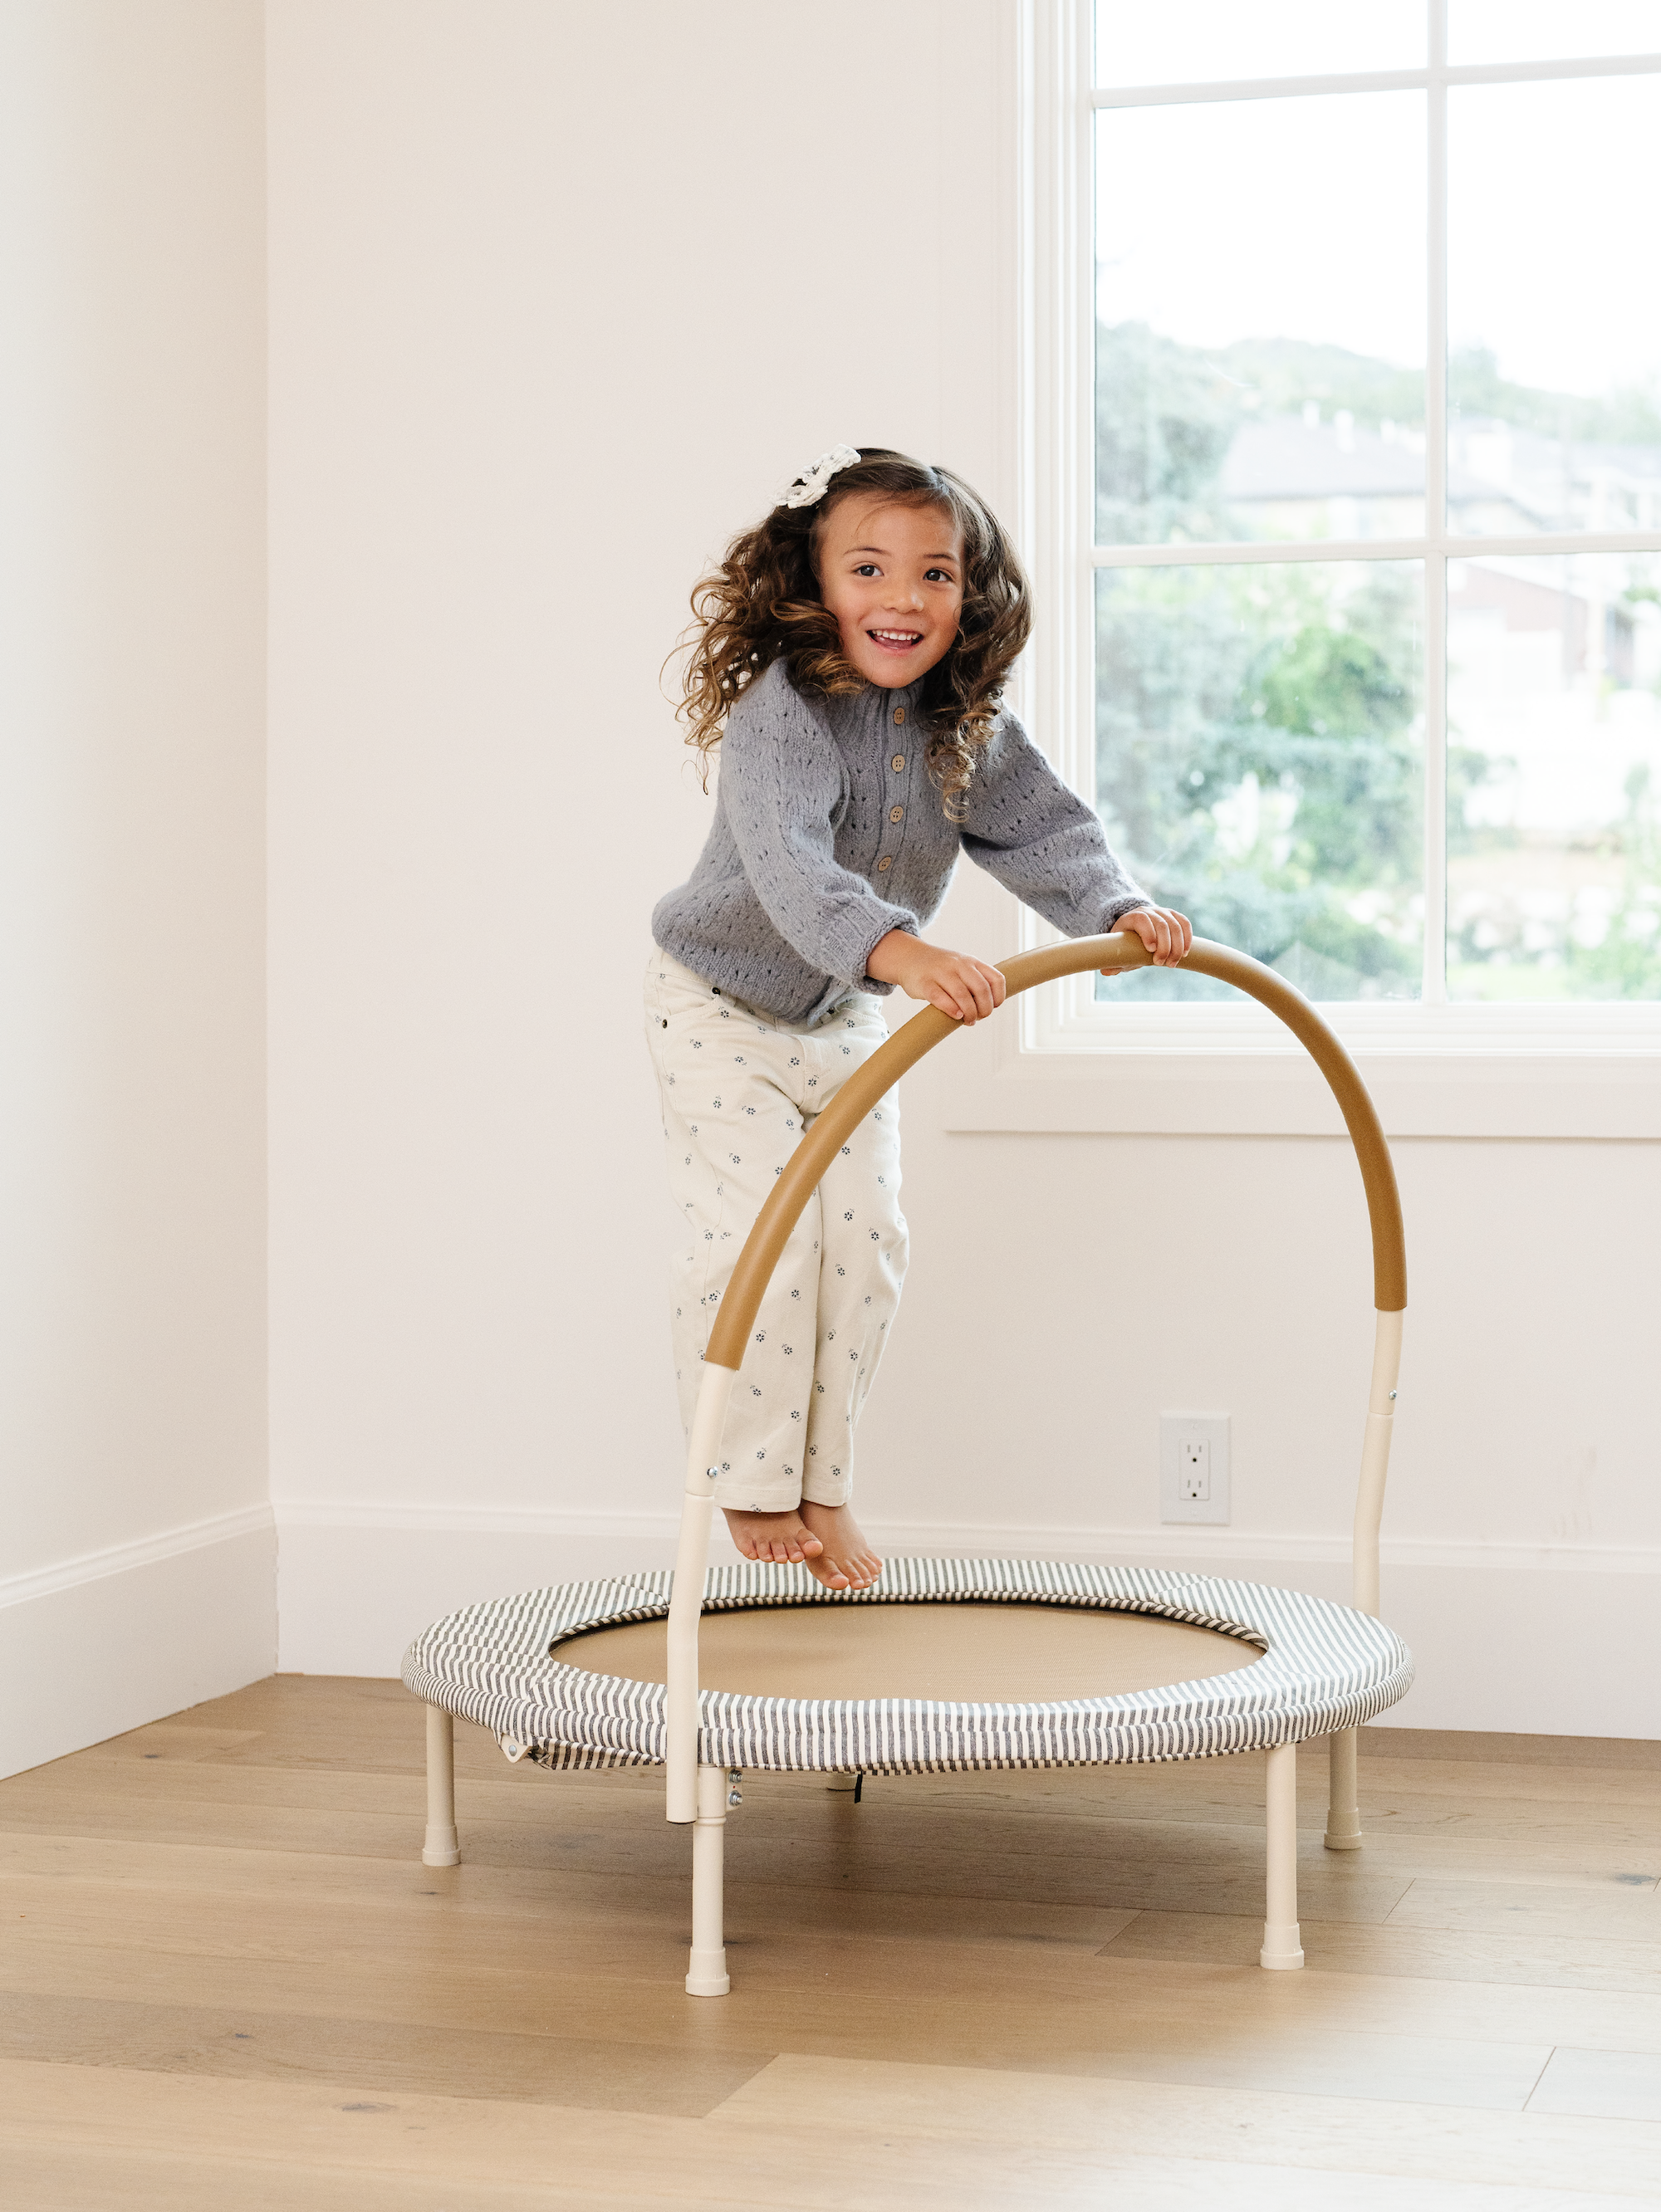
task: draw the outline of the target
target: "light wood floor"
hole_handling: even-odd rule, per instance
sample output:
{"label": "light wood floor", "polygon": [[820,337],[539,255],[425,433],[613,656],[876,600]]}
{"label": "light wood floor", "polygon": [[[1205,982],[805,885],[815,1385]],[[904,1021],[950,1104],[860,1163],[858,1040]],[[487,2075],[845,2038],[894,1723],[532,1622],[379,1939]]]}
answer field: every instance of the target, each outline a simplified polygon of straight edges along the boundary
{"label": "light wood floor", "polygon": [[811,1778],[751,1777],[728,1828],[730,1998],[685,1997],[688,1838],[664,1824],[656,1773],[552,1776],[505,1762],[489,1738],[457,1727],[463,1867],[423,1869],[422,1709],[394,1682],[280,1677],[1,1784],[0,2196],[9,2212],[485,2212],[514,2206],[852,2208],[854,2212],[973,2212],[986,2207],[1538,2212],[1661,2198],[1661,1746],[1374,1733],[1362,1765],[1367,1848],[1340,1857],[1320,1847],[1324,1757],[1302,1754],[1304,1973],[1261,1972],[1262,1763],[868,1783],[860,1807]]}

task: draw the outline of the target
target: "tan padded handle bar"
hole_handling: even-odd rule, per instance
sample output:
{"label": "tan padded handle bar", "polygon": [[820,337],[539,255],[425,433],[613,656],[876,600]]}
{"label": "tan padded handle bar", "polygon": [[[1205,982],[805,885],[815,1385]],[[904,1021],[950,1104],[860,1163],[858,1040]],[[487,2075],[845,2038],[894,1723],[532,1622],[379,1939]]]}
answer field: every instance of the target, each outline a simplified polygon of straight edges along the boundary
{"label": "tan padded handle bar", "polygon": [[[847,1136],[902,1075],[963,1024],[926,1005],[845,1082],[830,1106],[820,1113],[776,1182],[742,1249],[704,1357],[713,1365],[739,1370],[763,1294],[801,1210]],[[1237,951],[1196,938],[1182,966],[1231,984],[1258,1000],[1286,1024],[1321,1068],[1343,1115],[1363,1177],[1371,1222],[1377,1310],[1399,1313],[1406,1305],[1405,1249],[1401,1206],[1390,1152],[1373,1103],[1356,1066],[1331,1029],[1301,994],[1273,970]],[[1013,994],[1064,975],[1106,968],[1131,969],[1152,963],[1139,938],[1123,932],[1038,949],[999,963]]]}

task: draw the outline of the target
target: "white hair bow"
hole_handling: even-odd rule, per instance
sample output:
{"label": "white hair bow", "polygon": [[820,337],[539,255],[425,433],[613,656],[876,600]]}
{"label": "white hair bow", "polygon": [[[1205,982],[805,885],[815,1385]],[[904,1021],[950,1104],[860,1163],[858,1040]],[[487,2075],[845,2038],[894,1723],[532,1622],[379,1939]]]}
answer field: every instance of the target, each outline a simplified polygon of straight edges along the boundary
{"label": "white hair bow", "polygon": [[823,496],[834,473],[861,460],[859,451],[845,444],[838,444],[817,459],[813,464],[796,478],[779,503],[789,508],[814,504]]}

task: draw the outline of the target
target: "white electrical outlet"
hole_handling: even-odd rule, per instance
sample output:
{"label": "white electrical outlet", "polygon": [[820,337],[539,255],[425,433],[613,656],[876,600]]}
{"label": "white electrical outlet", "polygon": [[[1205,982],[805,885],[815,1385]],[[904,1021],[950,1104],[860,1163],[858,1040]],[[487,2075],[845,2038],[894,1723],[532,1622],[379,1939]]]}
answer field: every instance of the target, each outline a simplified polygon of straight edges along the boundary
{"label": "white electrical outlet", "polygon": [[1210,1502],[1210,1443],[1208,1438],[1189,1435],[1178,1439],[1178,1497],[1183,1503]]}
{"label": "white electrical outlet", "polygon": [[1230,1521],[1230,1482],[1229,1416],[1224,1415],[1163,1414],[1160,1418],[1160,1520],[1165,1523],[1226,1524]]}

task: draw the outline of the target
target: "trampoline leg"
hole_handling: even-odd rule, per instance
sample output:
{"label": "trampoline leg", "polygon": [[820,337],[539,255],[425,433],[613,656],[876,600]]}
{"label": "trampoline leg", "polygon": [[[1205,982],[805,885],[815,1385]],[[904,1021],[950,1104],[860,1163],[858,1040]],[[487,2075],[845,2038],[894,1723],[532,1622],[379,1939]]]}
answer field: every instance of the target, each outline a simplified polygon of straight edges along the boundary
{"label": "trampoline leg", "polygon": [[447,1711],[431,1703],[427,1706],[427,1781],[428,1812],[422,1863],[430,1867],[452,1867],[460,1864],[458,1832],[455,1825],[453,1716]]}
{"label": "trampoline leg", "polygon": [[1329,1807],[1323,1842],[1329,1850],[1350,1850],[1360,1848],[1362,1841],[1358,1799],[1358,1730],[1353,1728],[1333,1732],[1329,1740]]}
{"label": "trampoline leg", "polygon": [[727,1768],[699,1764],[697,1778],[697,1815],[693,1828],[693,1937],[685,1988],[694,1996],[721,1996],[730,1990],[724,1943],[724,1827],[727,1815],[728,1782]]}
{"label": "trampoline leg", "polygon": [[1267,1914],[1259,1964],[1266,1969],[1286,1970],[1302,1968],[1304,1961],[1298,1917],[1297,1886],[1297,1746],[1288,1743],[1270,1749],[1267,1756]]}

